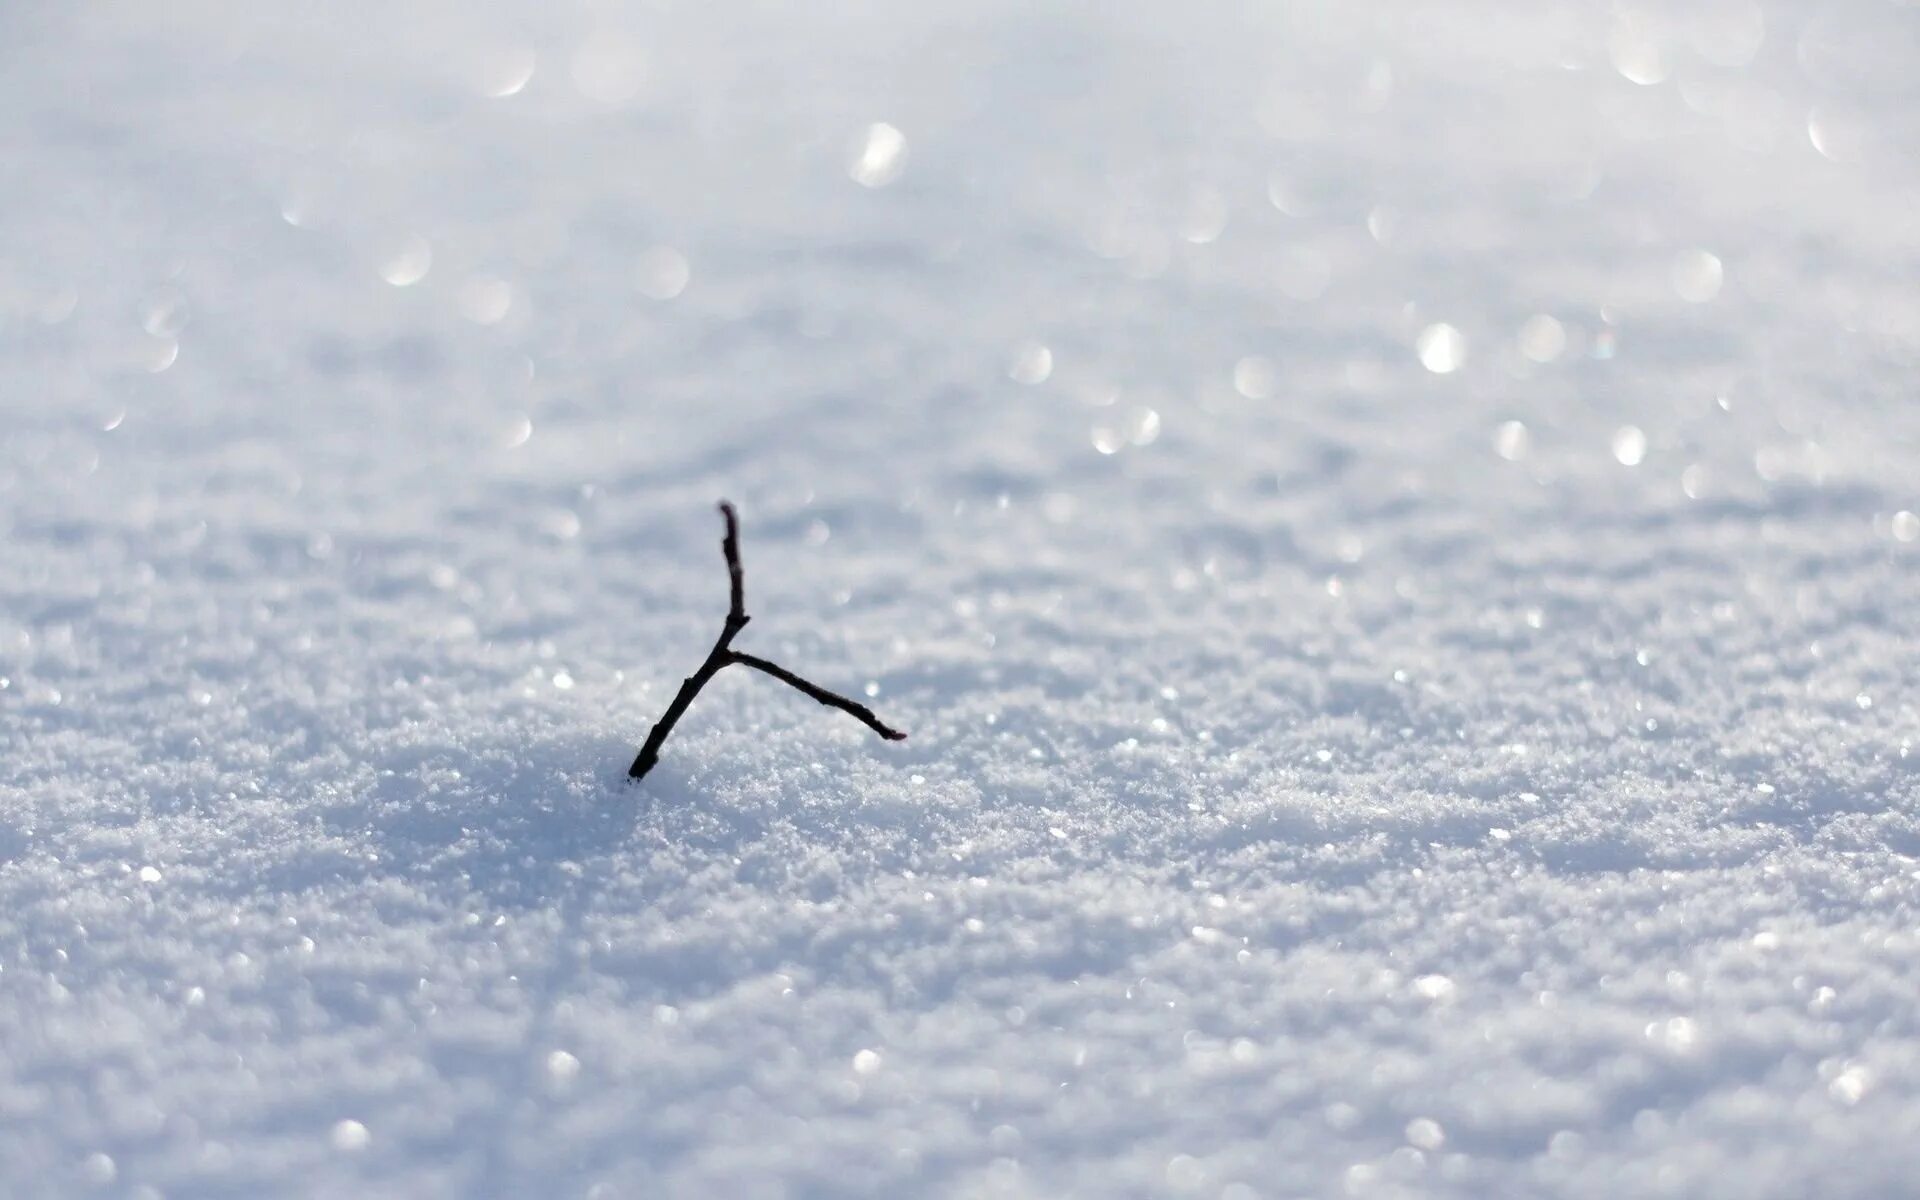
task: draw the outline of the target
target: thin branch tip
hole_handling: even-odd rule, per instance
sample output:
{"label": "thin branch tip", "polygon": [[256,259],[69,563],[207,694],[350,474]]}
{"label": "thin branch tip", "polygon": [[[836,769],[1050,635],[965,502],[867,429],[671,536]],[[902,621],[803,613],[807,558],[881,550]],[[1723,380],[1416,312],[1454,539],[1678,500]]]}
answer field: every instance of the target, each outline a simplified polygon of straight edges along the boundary
{"label": "thin branch tip", "polygon": [[736,508],[730,501],[723,499],[717,504],[726,524],[721,548],[729,574],[729,610],[720,634],[701,667],[685,680],[659,721],[654,724],[629,770],[630,779],[640,780],[657,764],[662,744],[701,689],[720,670],[735,663],[752,667],[785,683],[825,706],[837,708],[858,719],[886,741],[906,740],[907,733],[887,725],[866,705],[824,688],[768,660],[730,649],[733,639],[750,620],[744,609],[744,576],[739,547],[739,522]]}
{"label": "thin branch tip", "polygon": [[735,633],[750,620],[744,610],[744,591],[743,570],[739,549],[739,525],[737,511],[730,501],[723,499],[717,505],[725,520],[725,532],[722,543],[722,549],[729,573],[729,609],[727,624]]}

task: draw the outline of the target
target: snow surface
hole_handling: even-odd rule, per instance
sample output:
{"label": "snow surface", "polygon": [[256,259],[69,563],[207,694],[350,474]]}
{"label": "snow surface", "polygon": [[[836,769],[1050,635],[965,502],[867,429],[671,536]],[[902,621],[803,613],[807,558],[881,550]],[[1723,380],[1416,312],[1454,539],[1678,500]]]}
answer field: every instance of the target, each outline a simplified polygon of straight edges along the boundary
{"label": "snow surface", "polygon": [[[1707,1197],[1910,1197],[1920,1165],[1920,480],[1920,70],[1920,8],[1877,0],[1647,5],[1401,0],[1372,4],[232,4],[18,1],[0,16],[0,1193],[8,1197]],[[624,766],[726,611],[716,498],[742,505],[751,650],[861,694],[914,735],[897,746],[747,670],[721,674],[637,789]]]}

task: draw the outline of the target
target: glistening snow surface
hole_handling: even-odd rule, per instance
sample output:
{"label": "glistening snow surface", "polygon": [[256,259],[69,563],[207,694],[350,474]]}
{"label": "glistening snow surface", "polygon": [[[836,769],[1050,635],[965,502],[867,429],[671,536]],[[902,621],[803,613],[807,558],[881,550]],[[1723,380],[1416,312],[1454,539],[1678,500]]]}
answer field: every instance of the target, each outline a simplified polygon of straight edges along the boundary
{"label": "glistening snow surface", "polygon": [[[26,0],[0,18],[0,1192],[9,1197],[1617,1197],[1902,1197],[1920,1169],[1920,484],[1920,299],[1920,7],[1888,3],[1142,5],[62,4]],[[898,746],[748,670],[721,674],[637,789],[624,766],[726,612],[716,498],[742,506],[751,650],[864,697],[914,735]]]}

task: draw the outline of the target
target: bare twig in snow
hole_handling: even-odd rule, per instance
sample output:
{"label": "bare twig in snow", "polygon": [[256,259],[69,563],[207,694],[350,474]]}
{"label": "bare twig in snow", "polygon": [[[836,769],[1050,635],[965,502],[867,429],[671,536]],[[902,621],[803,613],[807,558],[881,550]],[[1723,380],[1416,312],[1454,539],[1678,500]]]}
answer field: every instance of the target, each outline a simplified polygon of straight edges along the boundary
{"label": "bare twig in snow", "polygon": [[628,772],[636,780],[644,777],[658,761],[659,751],[672,730],[705,684],[724,667],[735,664],[751,667],[792,686],[825,706],[838,708],[857,718],[885,740],[904,740],[908,735],[883,723],[869,707],[821,687],[768,660],[731,650],[731,642],[750,620],[744,609],[744,581],[739,549],[738,517],[734,505],[724,500],[718,505],[727,526],[722,546],[729,573],[730,606],[723,628],[708,656],[695,673],[685,679],[663,716],[653,727]]}

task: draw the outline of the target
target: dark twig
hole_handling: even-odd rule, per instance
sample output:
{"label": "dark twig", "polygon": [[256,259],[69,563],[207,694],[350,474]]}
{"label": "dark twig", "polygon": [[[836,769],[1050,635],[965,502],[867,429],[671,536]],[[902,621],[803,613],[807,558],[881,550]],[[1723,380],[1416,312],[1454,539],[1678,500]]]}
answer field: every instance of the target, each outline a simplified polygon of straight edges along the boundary
{"label": "dark twig", "polygon": [[732,504],[724,500],[718,505],[727,526],[722,546],[729,573],[730,606],[723,628],[705,661],[694,674],[685,679],[665,713],[653,727],[628,772],[636,780],[645,776],[657,763],[661,746],[700,690],[720,669],[735,664],[751,667],[782,681],[826,706],[838,708],[854,716],[887,740],[904,740],[908,735],[883,723],[868,707],[817,685],[767,660],[731,650],[732,640],[750,620],[744,609],[744,582],[739,547],[738,516]]}
{"label": "dark twig", "polygon": [[887,725],[868,707],[818,686],[765,659],[732,650],[727,657],[730,662],[754,668],[784,682],[806,694],[823,705],[838,708],[857,718],[885,740],[904,740],[908,735]]}

